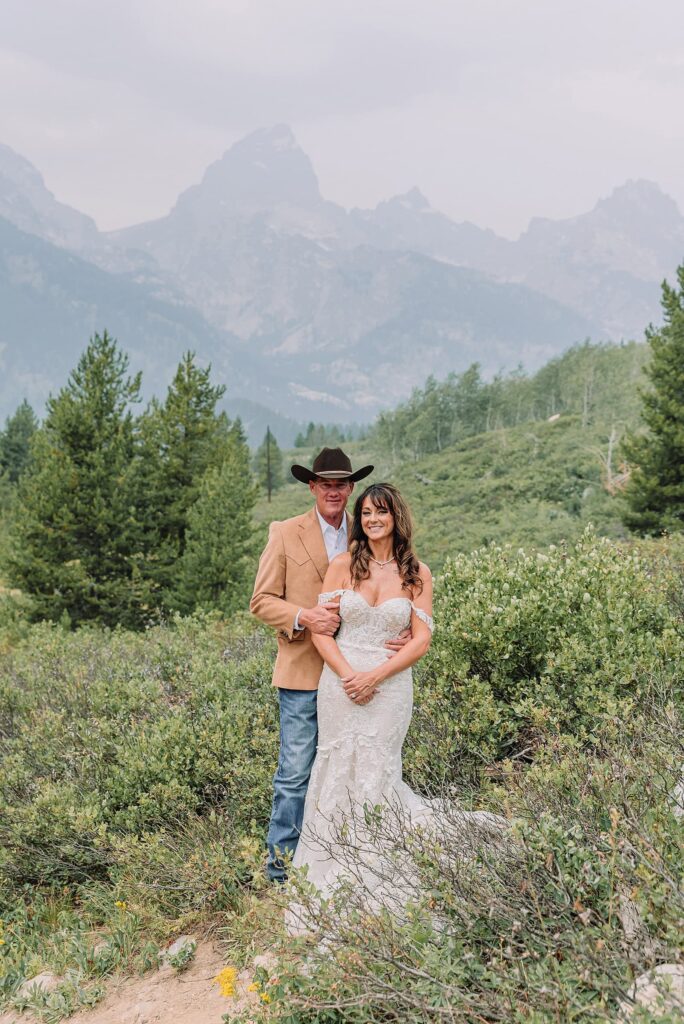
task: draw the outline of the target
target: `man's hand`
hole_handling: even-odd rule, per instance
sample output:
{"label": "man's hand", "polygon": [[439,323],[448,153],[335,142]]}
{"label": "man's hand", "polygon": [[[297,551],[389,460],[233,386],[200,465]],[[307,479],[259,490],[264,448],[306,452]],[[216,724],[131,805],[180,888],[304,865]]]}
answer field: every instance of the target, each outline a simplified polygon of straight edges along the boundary
{"label": "man's hand", "polygon": [[321,604],[309,609],[303,609],[299,615],[299,625],[303,628],[307,628],[313,633],[334,636],[340,624],[339,605],[339,600]]}
{"label": "man's hand", "polygon": [[389,640],[385,643],[385,647],[389,650],[388,658],[392,657],[406,645],[412,638],[412,632],[410,628],[408,628],[401,633],[397,638]]}

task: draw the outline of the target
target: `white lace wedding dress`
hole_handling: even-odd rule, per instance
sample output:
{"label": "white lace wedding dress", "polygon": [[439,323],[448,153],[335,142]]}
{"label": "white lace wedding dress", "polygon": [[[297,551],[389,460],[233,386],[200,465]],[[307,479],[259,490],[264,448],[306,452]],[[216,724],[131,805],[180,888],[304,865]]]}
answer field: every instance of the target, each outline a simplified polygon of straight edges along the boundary
{"label": "white lace wedding dress", "polygon": [[[340,828],[347,821],[363,820],[364,806],[368,809],[385,806],[396,816],[399,812],[407,826],[437,826],[435,804],[415,793],[402,779],[402,747],[412,716],[413,700],[412,669],[396,673],[381,684],[369,704],[357,705],[345,694],[340,678],[326,665],[322,671],[318,693],[318,746],[307,793],[302,829],[292,867],[307,867],[307,878],[324,897],[345,874],[357,875],[350,863],[350,844],[339,845]],[[397,596],[372,607],[357,591],[346,589],[319,595],[319,604],[340,596],[341,625],[336,639],[341,652],[354,671],[367,671],[385,662],[388,652],[384,642],[399,635],[410,623],[412,611],[433,630],[432,618],[412,604],[411,599]],[[459,812],[478,826],[500,831],[507,821],[487,812]],[[291,906],[287,924],[291,932],[297,932],[297,909]],[[368,845],[352,825],[355,840],[363,846],[367,865]],[[369,886],[369,872],[365,869],[363,882]],[[387,872],[379,871],[379,876],[387,880]]]}

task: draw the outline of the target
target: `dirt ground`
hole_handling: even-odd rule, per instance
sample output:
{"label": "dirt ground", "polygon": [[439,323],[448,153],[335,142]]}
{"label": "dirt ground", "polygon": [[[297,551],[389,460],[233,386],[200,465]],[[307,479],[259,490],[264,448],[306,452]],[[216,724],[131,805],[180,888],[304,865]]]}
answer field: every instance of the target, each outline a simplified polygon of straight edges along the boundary
{"label": "dirt ground", "polygon": [[[222,996],[219,987],[213,980],[227,962],[210,942],[200,942],[190,966],[179,976],[168,966],[142,977],[128,978],[113,981],[106,997],[97,1007],[69,1018],[71,1024],[195,1024],[221,1024],[223,1015],[227,1013],[235,1014],[254,1003],[256,997],[245,990],[253,980],[251,972],[245,971],[237,978],[237,996]],[[31,1024],[31,1014],[0,1014],[0,1024]]]}

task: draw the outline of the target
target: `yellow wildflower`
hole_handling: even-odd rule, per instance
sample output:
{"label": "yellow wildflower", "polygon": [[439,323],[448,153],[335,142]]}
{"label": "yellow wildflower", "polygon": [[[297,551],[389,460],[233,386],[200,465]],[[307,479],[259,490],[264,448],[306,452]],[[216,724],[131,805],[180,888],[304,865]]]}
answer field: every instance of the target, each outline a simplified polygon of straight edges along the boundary
{"label": "yellow wildflower", "polygon": [[115,902],[115,906],[119,909],[123,911],[127,910],[127,901],[118,900]]}
{"label": "yellow wildflower", "polygon": [[247,988],[248,993],[249,992],[257,992],[259,989],[259,984],[256,982],[252,982]]}
{"label": "yellow wildflower", "polygon": [[6,945],[5,944],[5,940],[1,938],[0,939],[0,946]]}
{"label": "yellow wildflower", "polygon": [[260,997],[263,1002],[266,1003],[270,1003],[271,1001],[271,997],[266,993],[261,993]]}
{"label": "yellow wildflower", "polygon": [[213,980],[220,986],[221,991],[221,995],[225,997],[234,996],[236,992],[235,984],[237,976],[237,971],[235,967],[229,966],[225,966]]}

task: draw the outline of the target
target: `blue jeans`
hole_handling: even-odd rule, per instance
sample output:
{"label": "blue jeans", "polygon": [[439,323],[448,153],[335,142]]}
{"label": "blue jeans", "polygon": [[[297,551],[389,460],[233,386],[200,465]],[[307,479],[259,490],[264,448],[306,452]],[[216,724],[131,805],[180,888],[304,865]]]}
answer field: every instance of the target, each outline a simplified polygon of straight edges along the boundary
{"label": "blue jeans", "polygon": [[279,688],[280,717],[280,745],[278,765],[274,778],[274,792],[271,816],[267,839],[268,851],[267,873],[272,881],[284,881],[286,877],[285,865],[282,858],[285,853],[294,854],[302,825],[305,799],[311,770],[316,752],[318,734],[317,713],[317,692]]}

